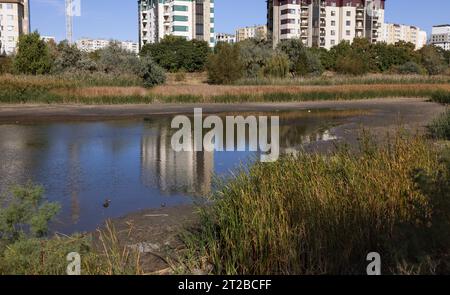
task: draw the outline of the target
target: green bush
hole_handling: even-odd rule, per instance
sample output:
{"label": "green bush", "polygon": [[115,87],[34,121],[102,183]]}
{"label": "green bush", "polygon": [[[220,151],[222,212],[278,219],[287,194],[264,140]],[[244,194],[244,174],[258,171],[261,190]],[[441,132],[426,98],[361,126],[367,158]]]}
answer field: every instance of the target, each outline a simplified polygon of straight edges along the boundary
{"label": "green bush", "polygon": [[271,43],[261,39],[252,38],[239,42],[240,54],[245,70],[245,77],[250,78],[257,78],[263,76],[265,67],[267,66],[271,59],[274,53]]}
{"label": "green bush", "polygon": [[426,73],[426,71],[422,66],[415,62],[411,61],[410,61],[403,64],[395,67],[394,70],[396,72],[400,74],[422,74]]}
{"label": "green bush", "polygon": [[194,39],[189,41],[182,37],[168,35],[159,42],[158,43],[148,44],[144,45],[140,53],[141,56],[149,56],[159,65],[169,72],[176,72],[182,69],[191,72],[204,71],[208,55],[210,52],[209,44],[207,42]]}
{"label": "green bush", "polygon": [[141,57],[140,64],[140,68],[138,74],[138,76],[142,79],[144,87],[148,87],[149,88],[157,85],[162,84],[166,81],[166,75],[164,70],[158,65],[148,56],[143,56],[145,57]]}
{"label": "green bush", "polygon": [[341,56],[339,57],[336,62],[336,71],[341,74],[356,75],[361,75],[365,74],[369,71],[367,63],[359,56],[352,54],[353,55]]}
{"label": "green bush", "polygon": [[429,75],[438,75],[444,73],[448,66],[446,64],[445,59],[440,50],[436,47],[432,45],[427,45],[419,50],[422,65],[423,65],[427,71]]}
{"label": "green bush", "polygon": [[234,45],[226,43],[222,43],[216,46],[215,53],[210,55],[207,65],[208,79],[209,83],[216,84],[230,84],[238,80],[243,77],[244,73],[244,65],[241,59],[239,45]]}
{"label": "green bush", "polygon": [[290,62],[290,70],[291,74],[300,76],[307,75],[320,75],[323,71],[322,63],[319,57],[319,53],[311,49],[304,46],[301,40],[295,39],[291,39],[289,40],[284,40],[278,45],[277,49],[287,55]]}
{"label": "green bush", "polygon": [[24,74],[38,75],[39,74],[47,74],[51,71],[53,66],[53,62],[51,58],[49,49],[44,41],[42,41],[38,32],[36,32],[29,34],[19,36],[18,48],[18,52],[14,60],[14,69],[17,73]]}
{"label": "green bush", "polygon": [[12,57],[0,55],[0,76],[1,74],[12,73],[13,71],[13,61]]}
{"label": "green bush", "polygon": [[289,61],[286,55],[281,53],[275,53],[270,59],[268,63],[264,68],[264,72],[265,76],[267,76],[277,78],[286,78],[289,73]]}
{"label": "green bush", "polygon": [[47,233],[48,228],[48,224],[53,217],[58,213],[60,206],[55,203],[49,203],[44,198],[44,192],[42,187],[31,184],[23,186],[16,186],[11,189],[10,193],[0,197],[0,240],[10,242],[25,236],[42,237]]}

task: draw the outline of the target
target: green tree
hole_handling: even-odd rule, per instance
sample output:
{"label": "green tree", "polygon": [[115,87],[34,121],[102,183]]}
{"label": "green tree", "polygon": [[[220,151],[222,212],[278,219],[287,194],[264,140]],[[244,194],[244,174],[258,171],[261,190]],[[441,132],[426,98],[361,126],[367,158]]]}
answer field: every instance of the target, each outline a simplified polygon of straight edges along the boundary
{"label": "green tree", "polygon": [[66,41],[62,41],[57,45],[56,52],[56,57],[54,69],[57,72],[61,72],[70,69],[79,69],[79,64],[82,58],[82,52],[78,49],[76,45],[71,45]]}
{"label": "green tree", "polygon": [[319,54],[315,51],[304,46],[301,40],[295,39],[291,39],[289,40],[285,40],[280,43],[277,48],[279,50],[287,55],[290,61],[290,70],[291,74],[296,75],[306,75],[310,74],[317,75],[322,73],[323,69],[322,64],[320,60]]}
{"label": "green tree", "polygon": [[289,60],[287,56],[285,54],[276,52],[278,53],[274,53],[268,62],[264,69],[264,73],[266,77],[267,76],[278,78],[286,78],[289,73]]}
{"label": "green tree", "polygon": [[442,74],[447,69],[447,65],[444,57],[441,51],[436,47],[432,45],[427,45],[419,50],[421,63],[427,71],[429,75],[435,75]]}
{"label": "green tree", "polygon": [[53,65],[49,50],[46,43],[41,39],[38,32],[34,32],[30,34],[19,36],[18,48],[18,52],[14,60],[14,67],[15,71],[21,74],[30,74],[34,75],[41,74],[46,74],[50,72]]}
{"label": "green tree", "polygon": [[149,56],[162,67],[168,71],[172,72],[176,72],[182,69],[189,72],[204,71],[208,55],[210,51],[209,45],[206,41],[194,40],[189,41],[182,37],[169,35],[164,37],[161,41],[157,43],[144,45],[140,53],[141,56]]}
{"label": "green tree", "polygon": [[268,64],[274,52],[271,44],[263,39],[252,38],[239,42],[240,54],[243,63],[245,68],[245,76],[251,78],[256,78],[262,76],[264,71],[265,66]]}
{"label": "green tree", "polygon": [[387,44],[383,42],[378,43],[374,45],[374,49],[376,54],[376,62],[378,66],[378,69],[382,72],[388,71],[397,66],[401,66],[411,62],[411,63],[415,63],[419,62],[418,54],[415,51],[415,45],[411,43],[401,41],[394,44]]}
{"label": "green tree", "polygon": [[239,45],[236,44],[234,45],[226,43],[221,43],[216,46],[214,54],[211,54],[208,59],[207,65],[208,79],[209,83],[216,84],[230,84],[238,80],[243,77],[244,73],[244,65],[241,59]]}

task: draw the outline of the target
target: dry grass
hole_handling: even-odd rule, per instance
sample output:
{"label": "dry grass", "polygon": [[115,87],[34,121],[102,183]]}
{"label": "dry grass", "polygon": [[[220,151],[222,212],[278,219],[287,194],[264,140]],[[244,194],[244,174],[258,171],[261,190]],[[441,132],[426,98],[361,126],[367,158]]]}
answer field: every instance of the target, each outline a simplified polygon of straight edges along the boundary
{"label": "dry grass", "polygon": [[397,91],[401,90],[416,91],[432,91],[439,90],[450,91],[450,84],[394,84],[388,85],[384,84],[362,85],[344,85],[322,86],[278,86],[274,85],[268,86],[244,86],[222,85],[210,85],[205,84],[201,85],[168,85],[158,86],[150,90],[149,93],[166,96],[185,95],[196,95],[206,97],[232,95],[253,95],[257,96],[266,94],[281,93],[295,94],[302,93],[341,93],[343,94],[355,92],[372,91]]}
{"label": "dry grass", "polygon": [[82,88],[56,89],[51,91],[52,95],[53,94],[65,96],[70,96],[84,98],[100,97],[105,96],[111,97],[130,96],[145,96],[149,94],[148,90],[142,87],[86,87]]}

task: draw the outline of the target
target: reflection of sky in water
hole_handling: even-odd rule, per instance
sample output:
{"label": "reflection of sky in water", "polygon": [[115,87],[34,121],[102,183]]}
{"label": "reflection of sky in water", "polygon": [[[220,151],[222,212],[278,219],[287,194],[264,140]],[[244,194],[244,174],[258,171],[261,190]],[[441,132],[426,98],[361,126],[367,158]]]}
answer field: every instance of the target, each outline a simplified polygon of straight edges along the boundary
{"label": "reflection of sky in water", "polygon": [[[192,197],[205,195],[210,193],[214,175],[225,175],[242,163],[257,159],[257,154],[250,152],[174,152],[170,145],[170,123],[171,117],[159,117],[149,120],[36,124],[32,125],[0,125],[0,191],[5,191],[8,185],[30,181],[44,185],[47,198],[52,201],[59,201],[62,205],[62,211],[53,228],[64,233],[94,229],[107,218],[118,217],[137,210],[148,208],[159,208],[163,204],[168,206],[192,202]],[[303,143],[335,139],[325,127],[338,124],[340,120],[329,117],[301,116],[297,118],[291,114],[285,121],[280,115],[280,136],[281,152],[291,152],[297,150]],[[110,207],[106,209],[102,206],[105,199],[112,199]]]}

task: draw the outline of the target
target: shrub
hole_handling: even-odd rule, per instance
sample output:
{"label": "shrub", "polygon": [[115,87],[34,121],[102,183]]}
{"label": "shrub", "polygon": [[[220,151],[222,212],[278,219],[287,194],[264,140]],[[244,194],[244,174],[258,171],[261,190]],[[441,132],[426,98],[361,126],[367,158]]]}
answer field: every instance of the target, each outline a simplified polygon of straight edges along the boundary
{"label": "shrub", "polygon": [[265,76],[268,76],[278,78],[286,78],[289,73],[289,61],[286,55],[281,53],[275,53],[271,58],[266,66],[265,65],[264,72]]}
{"label": "shrub", "polygon": [[439,50],[439,49],[432,45],[429,45],[425,46],[419,51],[421,56],[421,62],[427,71],[429,75],[436,75],[444,73],[447,67],[443,56]]}
{"label": "shrub", "polygon": [[98,51],[99,58],[98,61],[99,70],[100,70],[106,73],[137,73],[140,69],[140,65],[139,58],[133,53],[121,48],[117,42],[111,42],[108,46]]}
{"label": "shrub", "polygon": [[0,197],[0,226],[0,240],[11,242],[16,240],[23,236],[30,235],[36,237],[42,237],[47,233],[49,221],[56,215],[60,208],[58,204],[54,203],[50,203],[44,200],[43,191],[42,187],[31,184],[24,186],[16,186],[12,188],[9,195],[4,195]]}
{"label": "shrub", "polygon": [[245,70],[245,76],[249,78],[256,78],[261,77],[264,73],[264,69],[269,62],[274,52],[271,43],[268,42],[262,39],[258,39],[252,38],[239,42],[240,54]]}
{"label": "shrub", "polygon": [[140,69],[137,75],[142,79],[144,87],[148,87],[149,88],[157,85],[162,84],[166,81],[166,76],[164,70],[158,65],[157,65],[150,57],[146,56],[141,58],[140,63]]}
{"label": "shrub", "polygon": [[13,71],[13,61],[12,57],[0,55],[0,76],[1,74],[12,73]]}
{"label": "shrub", "polygon": [[19,37],[18,48],[18,52],[14,60],[14,69],[17,73],[24,74],[38,75],[39,74],[48,74],[51,70],[53,65],[49,50],[46,43],[41,39],[39,33],[35,32],[34,33],[23,35]]}
{"label": "shrub", "polygon": [[208,55],[210,51],[209,46],[207,42],[194,39],[189,41],[182,37],[168,35],[159,42],[157,43],[144,45],[140,53],[141,56],[151,56],[155,62],[166,70],[172,72],[176,72],[183,69],[189,72],[204,71]]}
{"label": "shrub", "polygon": [[281,41],[277,49],[284,53],[288,56],[290,63],[290,72],[294,75],[309,75],[307,74],[318,75],[323,72],[322,64],[319,58],[319,53],[315,51],[304,46],[301,40],[295,39]]}
{"label": "shrub", "polygon": [[186,72],[182,69],[176,73],[175,76],[175,81],[178,82],[182,82],[186,81]]}
{"label": "shrub", "polygon": [[365,74],[369,71],[367,65],[361,57],[354,54],[350,55],[344,56],[339,57],[336,62],[336,71],[341,74],[357,75],[361,75]]}
{"label": "shrub", "polygon": [[395,67],[394,71],[400,74],[425,74],[426,72],[426,70],[420,65],[412,61],[409,61],[402,65]]}
{"label": "shrub", "polygon": [[208,79],[209,83],[216,84],[230,84],[238,80],[243,77],[244,71],[244,65],[241,59],[239,45],[234,45],[226,43],[222,43],[216,46],[215,53],[210,55],[207,65]]}

